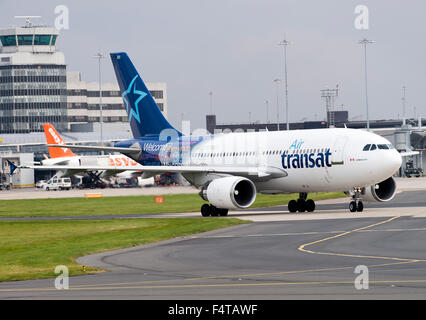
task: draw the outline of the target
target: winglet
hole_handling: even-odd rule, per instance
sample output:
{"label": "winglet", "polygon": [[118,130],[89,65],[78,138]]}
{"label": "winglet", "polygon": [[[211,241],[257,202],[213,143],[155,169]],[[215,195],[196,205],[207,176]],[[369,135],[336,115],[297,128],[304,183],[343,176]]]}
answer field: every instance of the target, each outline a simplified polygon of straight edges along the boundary
{"label": "winglet", "polygon": [[10,167],[10,174],[13,175],[15,170],[18,168],[14,163],[9,160],[7,160],[8,163]]}

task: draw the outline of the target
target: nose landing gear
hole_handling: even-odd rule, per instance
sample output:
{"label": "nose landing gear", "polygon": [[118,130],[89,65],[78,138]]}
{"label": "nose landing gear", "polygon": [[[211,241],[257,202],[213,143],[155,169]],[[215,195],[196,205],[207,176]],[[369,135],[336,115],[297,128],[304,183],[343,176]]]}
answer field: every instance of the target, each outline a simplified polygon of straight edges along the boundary
{"label": "nose landing gear", "polygon": [[362,190],[359,188],[354,188],[354,193],[352,197],[354,199],[350,202],[349,207],[350,212],[362,212],[364,208],[363,202],[359,199],[361,195]]}
{"label": "nose landing gear", "polygon": [[359,202],[354,201],[351,201],[349,205],[349,208],[350,212],[362,212],[364,207],[362,201],[357,201]]}

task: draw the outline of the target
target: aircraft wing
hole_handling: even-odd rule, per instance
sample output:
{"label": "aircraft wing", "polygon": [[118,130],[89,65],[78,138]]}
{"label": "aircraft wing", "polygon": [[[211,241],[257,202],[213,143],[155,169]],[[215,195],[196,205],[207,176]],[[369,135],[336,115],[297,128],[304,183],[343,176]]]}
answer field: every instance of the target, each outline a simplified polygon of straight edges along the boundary
{"label": "aircraft wing", "polygon": [[196,173],[211,173],[226,174],[244,176],[249,178],[266,180],[284,177],[288,175],[286,171],[277,167],[265,166],[250,167],[248,166],[216,166],[212,165],[200,166],[195,165],[169,166],[90,166],[55,165],[21,165],[17,168],[24,169],[47,170],[69,170],[92,171],[114,170],[125,171],[142,171],[148,174],[159,174],[167,172],[173,172],[185,174]]}
{"label": "aircraft wing", "polygon": [[420,153],[417,151],[409,151],[407,152],[400,152],[400,154],[403,158],[404,157],[410,156],[417,155]]}

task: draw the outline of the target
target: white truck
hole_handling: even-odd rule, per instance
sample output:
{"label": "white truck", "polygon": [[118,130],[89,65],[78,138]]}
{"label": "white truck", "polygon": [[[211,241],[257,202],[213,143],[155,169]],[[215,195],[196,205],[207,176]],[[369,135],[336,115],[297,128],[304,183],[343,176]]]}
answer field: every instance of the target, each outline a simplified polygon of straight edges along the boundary
{"label": "white truck", "polygon": [[60,178],[52,177],[47,183],[43,184],[42,188],[47,191],[52,190],[70,190],[72,186],[70,178]]}

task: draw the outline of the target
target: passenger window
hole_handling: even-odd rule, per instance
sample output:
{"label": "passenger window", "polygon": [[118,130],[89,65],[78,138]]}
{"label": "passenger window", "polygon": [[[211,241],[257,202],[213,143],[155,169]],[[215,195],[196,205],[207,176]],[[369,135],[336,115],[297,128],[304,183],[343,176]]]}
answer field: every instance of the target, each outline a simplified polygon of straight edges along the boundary
{"label": "passenger window", "polygon": [[363,149],[363,151],[368,151],[370,148],[371,144],[367,144]]}
{"label": "passenger window", "polygon": [[371,147],[370,151],[376,150],[376,146],[374,143]]}

